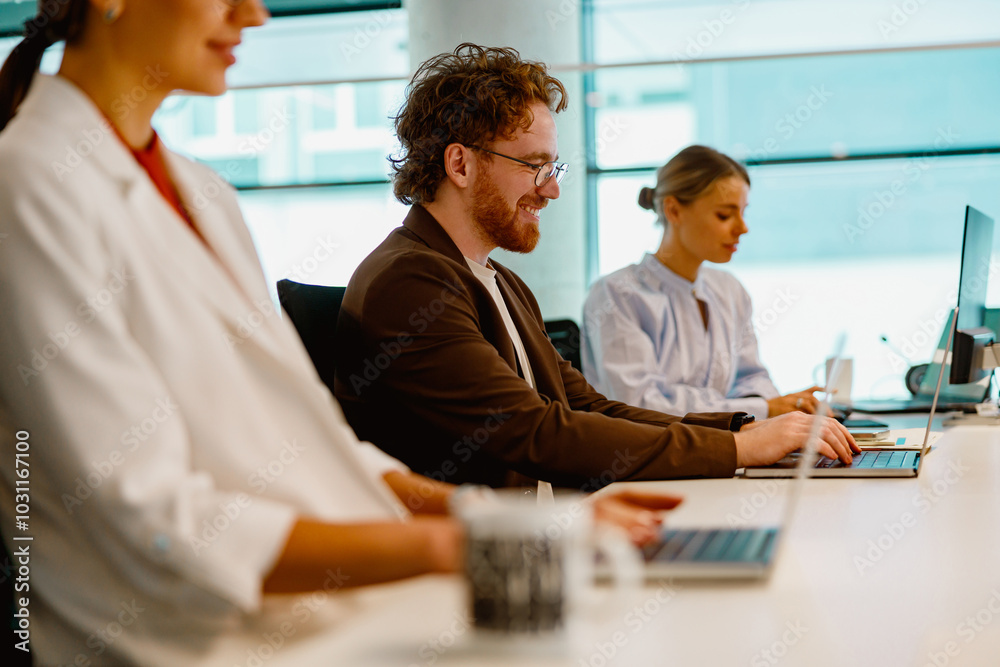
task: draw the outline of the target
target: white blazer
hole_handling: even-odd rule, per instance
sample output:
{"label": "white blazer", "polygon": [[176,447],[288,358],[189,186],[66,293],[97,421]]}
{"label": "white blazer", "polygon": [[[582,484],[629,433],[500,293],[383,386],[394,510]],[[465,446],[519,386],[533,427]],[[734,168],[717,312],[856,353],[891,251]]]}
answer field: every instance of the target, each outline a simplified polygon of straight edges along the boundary
{"label": "white blazer", "polygon": [[[287,620],[301,637],[306,619],[294,616],[295,598],[261,599],[261,581],[273,565],[297,515],[337,522],[398,520],[407,514],[380,477],[388,468],[406,469],[368,445],[360,445],[312,365],[294,329],[275,310],[233,190],[209,169],[167,152],[168,168],[211,252],[168,205],[86,95],[65,79],[38,75],[20,111],[0,137],[0,493],[4,530],[15,523],[15,493],[28,491],[26,529],[5,538],[9,550],[30,549],[30,589],[16,593],[29,601],[31,645],[41,663],[111,662],[156,665],[234,664]],[[19,437],[25,444],[28,467],[14,467]]]}

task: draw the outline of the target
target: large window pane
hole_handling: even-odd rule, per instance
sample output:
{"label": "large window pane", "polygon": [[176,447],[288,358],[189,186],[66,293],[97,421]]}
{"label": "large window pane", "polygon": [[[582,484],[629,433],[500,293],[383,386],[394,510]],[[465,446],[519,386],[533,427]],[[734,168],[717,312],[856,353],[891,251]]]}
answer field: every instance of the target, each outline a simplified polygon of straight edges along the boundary
{"label": "large window pane", "polygon": [[865,49],[905,46],[965,43],[996,40],[1000,32],[1000,4],[990,0],[951,0],[947,2],[929,2],[925,0],[710,0],[667,2],[660,0],[593,0],[594,61],[598,63],[641,62]]}
{"label": "large window pane", "polygon": [[235,185],[291,185],[336,182],[386,181],[389,170],[387,157],[396,147],[389,114],[401,104],[404,82],[373,83],[238,90],[217,98],[197,98],[182,96],[170,99],[157,115],[156,125],[170,146],[210,164]]}
{"label": "large window pane", "polygon": [[407,15],[403,8],[271,19],[264,27],[245,30],[243,44],[237,51],[238,63],[230,70],[227,80],[231,86],[243,86],[384,77],[406,77],[409,67],[407,48]]}
{"label": "large window pane", "polygon": [[406,208],[392,197],[390,185],[380,185],[241,192],[240,203],[257,247],[270,285],[283,278],[314,284],[345,285],[356,267],[392,230],[400,225],[406,214]]}
{"label": "large window pane", "polygon": [[694,141],[710,144],[740,159],[763,160],[809,156],[843,157],[849,155],[1000,146],[1000,128],[995,111],[1000,105],[1000,49],[963,49],[957,50],[799,58],[753,62],[624,68],[597,71],[594,83],[597,124],[616,127],[609,140],[597,141],[597,167],[606,168],[661,165],[677,148]]}

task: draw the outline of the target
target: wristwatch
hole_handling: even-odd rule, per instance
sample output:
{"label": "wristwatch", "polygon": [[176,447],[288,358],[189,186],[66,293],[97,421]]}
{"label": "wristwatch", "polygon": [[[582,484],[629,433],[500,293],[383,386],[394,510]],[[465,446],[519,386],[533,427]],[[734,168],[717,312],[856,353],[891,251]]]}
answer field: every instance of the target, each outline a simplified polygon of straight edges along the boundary
{"label": "wristwatch", "polygon": [[733,432],[738,432],[745,426],[755,421],[755,416],[746,413],[740,412],[733,415],[730,425],[730,430]]}

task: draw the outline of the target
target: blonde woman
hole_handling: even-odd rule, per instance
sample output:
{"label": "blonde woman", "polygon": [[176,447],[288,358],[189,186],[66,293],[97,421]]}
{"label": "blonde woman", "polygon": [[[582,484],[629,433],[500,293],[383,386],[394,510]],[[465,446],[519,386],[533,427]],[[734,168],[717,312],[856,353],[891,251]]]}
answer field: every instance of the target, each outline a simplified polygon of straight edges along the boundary
{"label": "blonde woman", "polygon": [[746,411],[760,420],[794,411],[814,412],[819,402],[812,394],[819,386],[781,396],[760,360],[752,325],[750,296],[732,274],[703,265],[728,263],[737,251],[742,237],[749,231],[744,218],[750,190],[750,178],[744,166],[710,147],[695,145],[683,149],[658,171],[656,188],[641,188],[638,205],[654,212],[664,229],[660,247],[640,262],[599,279],[592,287],[584,310],[582,356],[585,376],[608,396],[633,405],[674,414],[721,411]]}

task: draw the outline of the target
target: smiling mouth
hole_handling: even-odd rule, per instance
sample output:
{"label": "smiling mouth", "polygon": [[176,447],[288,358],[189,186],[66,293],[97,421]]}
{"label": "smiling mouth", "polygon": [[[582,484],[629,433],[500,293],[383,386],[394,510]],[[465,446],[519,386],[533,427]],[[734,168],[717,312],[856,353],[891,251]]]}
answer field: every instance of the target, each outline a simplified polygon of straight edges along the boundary
{"label": "smiling mouth", "polygon": [[238,43],[210,43],[209,47],[230,64],[233,64],[237,61],[233,52]]}

